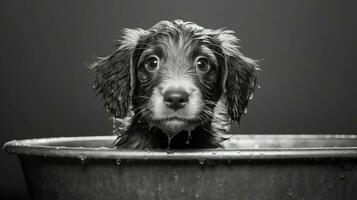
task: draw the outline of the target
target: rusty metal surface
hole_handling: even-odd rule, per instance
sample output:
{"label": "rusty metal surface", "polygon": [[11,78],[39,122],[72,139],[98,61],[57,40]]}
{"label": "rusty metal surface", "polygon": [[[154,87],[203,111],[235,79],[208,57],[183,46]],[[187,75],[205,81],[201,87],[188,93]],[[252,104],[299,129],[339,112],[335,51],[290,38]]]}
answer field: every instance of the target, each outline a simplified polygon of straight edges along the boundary
{"label": "rusty metal surface", "polygon": [[4,146],[5,151],[19,156],[23,169],[29,193],[32,199],[168,199],[269,199],[275,200],[284,199],[357,199],[357,193],[357,135],[238,135],[232,137],[226,144],[227,150],[189,150],[181,151],[167,150],[143,151],[117,150],[108,148],[115,138],[111,136],[38,139],[15,141],[8,142]]}

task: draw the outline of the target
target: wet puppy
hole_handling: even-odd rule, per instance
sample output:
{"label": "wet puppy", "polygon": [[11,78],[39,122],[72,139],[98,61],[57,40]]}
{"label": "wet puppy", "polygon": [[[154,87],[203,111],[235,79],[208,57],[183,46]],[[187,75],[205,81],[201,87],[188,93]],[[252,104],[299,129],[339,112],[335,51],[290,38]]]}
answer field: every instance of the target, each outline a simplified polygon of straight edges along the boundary
{"label": "wet puppy", "polygon": [[232,121],[238,122],[245,110],[256,85],[257,66],[256,61],[246,57],[239,51],[238,40],[233,31],[220,29],[216,30],[207,29],[190,22],[176,20],[171,22],[167,21],[161,21],[148,30],[138,29],[125,29],[115,51],[107,57],[101,58],[90,67],[96,72],[95,87],[105,100],[105,105],[112,116],[115,124],[120,122],[126,124],[123,131],[118,131],[118,138],[115,142],[115,146],[119,148],[218,148],[224,139],[223,135],[220,133],[224,127]]}

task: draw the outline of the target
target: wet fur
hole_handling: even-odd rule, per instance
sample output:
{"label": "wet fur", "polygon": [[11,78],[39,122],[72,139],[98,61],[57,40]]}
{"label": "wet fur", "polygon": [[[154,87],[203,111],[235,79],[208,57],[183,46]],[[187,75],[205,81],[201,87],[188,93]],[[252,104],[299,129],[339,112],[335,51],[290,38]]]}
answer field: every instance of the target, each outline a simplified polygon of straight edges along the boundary
{"label": "wet fur", "polygon": [[[233,31],[220,29],[216,30],[206,29],[190,22],[184,22],[180,20],[170,21],[162,21],[147,30],[139,29],[125,29],[122,37],[119,41],[115,51],[107,57],[101,58],[90,66],[96,73],[95,87],[98,93],[102,95],[107,109],[113,119],[116,126],[114,130],[118,136],[114,146],[121,148],[136,148],[140,149],[147,148],[217,148],[221,147],[220,143],[225,139],[222,134],[232,121],[239,122],[242,115],[244,113],[257,82],[257,65],[256,61],[246,57],[239,51],[238,40]],[[151,83],[147,88],[138,83],[139,72],[138,68],[140,56],[147,47],[148,42],[170,42],[168,38],[173,39],[182,38],[190,40],[189,42],[204,44],[214,52],[218,63],[217,79],[212,88],[208,88],[196,83],[201,91],[203,99],[213,103],[207,104],[207,109],[214,110],[214,116],[203,116],[205,120],[194,122],[189,122],[195,124],[191,131],[185,130],[178,133],[173,137],[168,137],[164,130],[152,126],[149,119],[141,115],[141,106],[148,104],[147,99],[139,97],[148,94],[152,94],[154,88],[160,83]]]}

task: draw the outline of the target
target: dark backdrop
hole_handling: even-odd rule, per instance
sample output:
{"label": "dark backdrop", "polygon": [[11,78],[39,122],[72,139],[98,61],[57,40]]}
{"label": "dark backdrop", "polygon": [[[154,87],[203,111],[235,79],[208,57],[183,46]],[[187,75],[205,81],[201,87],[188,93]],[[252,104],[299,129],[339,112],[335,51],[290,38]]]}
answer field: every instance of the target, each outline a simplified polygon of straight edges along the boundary
{"label": "dark backdrop", "polygon": [[[357,130],[356,96],[355,79],[357,71],[356,60],[356,6],[350,1],[288,1],[282,0],[262,1],[133,1],[52,1],[25,0],[21,1],[0,1],[0,81],[1,107],[0,144],[12,139],[59,136],[102,135],[111,133],[111,124],[99,98],[95,98],[91,87],[94,74],[83,65],[93,60],[95,56],[104,56],[113,49],[113,41],[124,27],[141,27],[146,28],[163,19],[171,20],[180,18],[186,21],[193,21],[203,26],[214,28],[227,27],[236,31],[241,39],[244,54],[256,59],[264,59],[261,63],[263,71],[260,76],[261,89],[257,90],[254,100],[250,102],[248,115],[242,119],[241,132],[280,133],[296,132],[301,133],[352,133]],[[0,155],[0,199],[9,198],[11,194],[20,196],[25,193],[25,186],[20,166],[15,156],[4,155],[3,151]]]}

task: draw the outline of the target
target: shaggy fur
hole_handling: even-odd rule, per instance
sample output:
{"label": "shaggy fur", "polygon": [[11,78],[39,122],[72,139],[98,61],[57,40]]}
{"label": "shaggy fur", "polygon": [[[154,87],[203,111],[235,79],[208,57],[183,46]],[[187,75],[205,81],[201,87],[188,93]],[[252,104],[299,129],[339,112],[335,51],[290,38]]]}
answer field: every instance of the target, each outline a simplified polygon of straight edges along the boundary
{"label": "shaggy fur", "polygon": [[[190,22],[176,20],[171,22],[167,21],[161,21],[148,30],[138,29],[125,29],[115,51],[91,65],[96,75],[95,88],[105,101],[105,106],[112,117],[114,124],[114,131],[119,135],[114,145],[118,148],[135,148],[139,149],[150,148],[217,148],[221,147],[220,143],[225,139],[222,133],[226,131],[231,121],[239,122],[257,83],[257,65],[256,61],[246,57],[239,51],[238,40],[233,31],[221,29],[215,30],[207,29]],[[188,96],[187,100],[182,103],[180,109],[173,109],[164,98],[168,92],[179,92]]]}

